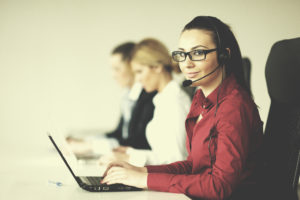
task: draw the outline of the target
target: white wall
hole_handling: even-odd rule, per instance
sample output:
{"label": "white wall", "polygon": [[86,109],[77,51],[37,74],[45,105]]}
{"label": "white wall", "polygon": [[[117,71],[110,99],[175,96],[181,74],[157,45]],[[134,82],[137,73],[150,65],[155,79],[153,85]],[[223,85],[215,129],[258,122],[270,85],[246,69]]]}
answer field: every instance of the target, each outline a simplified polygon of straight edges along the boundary
{"label": "white wall", "polygon": [[296,0],[271,1],[267,0],[244,1],[192,0],[187,1],[177,0],[151,1],[131,0],[121,1],[111,0],[107,1],[77,0],[46,0],[42,1],[24,0],[0,0],[0,149],[11,152],[15,149],[28,149],[32,151],[39,151],[40,146],[50,143],[44,134],[49,127],[72,128],[78,129],[83,128],[108,129],[113,127],[117,122],[119,111],[119,104],[120,90],[111,77],[108,60],[111,49],[116,45],[127,40],[137,41],[145,37],[155,37],[161,40],[172,50],[176,48],[179,34],[184,25],[194,17],[198,15],[211,15],[216,16],[231,26],[240,44],[243,56],[250,57],[252,64],[252,89],[256,103],[260,106],[261,119],[266,120],[270,102],[267,92],[264,73],[265,63],[272,44],[276,41],[300,36],[300,1]]}

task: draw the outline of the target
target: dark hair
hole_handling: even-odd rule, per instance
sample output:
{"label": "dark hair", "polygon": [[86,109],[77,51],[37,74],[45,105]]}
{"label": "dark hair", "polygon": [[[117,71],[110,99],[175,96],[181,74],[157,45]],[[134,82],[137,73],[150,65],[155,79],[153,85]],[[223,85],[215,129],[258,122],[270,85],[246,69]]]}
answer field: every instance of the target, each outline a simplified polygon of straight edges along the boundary
{"label": "dark hair", "polygon": [[126,62],[130,62],[132,52],[135,46],[135,43],[133,42],[128,42],[121,44],[116,47],[112,50],[111,54],[121,54],[122,58],[122,60]]}
{"label": "dark hair", "polygon": [[230,54],[226,60],[225,65],[226,77],[232,73],[233,73],[239,85],[245,89],[252,97],[251,92],[245,80],[244,76],[244,72],[241,53],[238,43],[233,33],[228,25],[224,23],[216,17],[208,16],[196,16],[193,20],[186,24],[182,32],[186,30],[196,29],[205,30],[212,32],[212,37],[214,41],[217,46],[218,57],[220,57],[220,53],[226,51],[226,47],[230,49]]}

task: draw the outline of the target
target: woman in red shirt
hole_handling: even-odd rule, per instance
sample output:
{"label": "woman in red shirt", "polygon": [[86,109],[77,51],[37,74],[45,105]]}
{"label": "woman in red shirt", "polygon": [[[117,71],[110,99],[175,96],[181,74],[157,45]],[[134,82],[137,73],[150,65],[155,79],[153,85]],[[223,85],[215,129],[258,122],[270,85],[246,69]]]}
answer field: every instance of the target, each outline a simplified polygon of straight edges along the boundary
{"label": "woman in red shirt", "polygon": [[[256,174],[259,160],[259,150],[261,146],[263,133],[263,124],[260,119],[257,107],[252,98],[250,91],[245,82],[242,65],[241,53],[237,42],[232,32],[228,26],[215,17],[201,16],[195,18],[184,27],[180,37],[178,50],[172,53],[173,60],[178,62],[181,69],[187,79],[183,84],[199,88],[194,95],[192,104],[186,120],[187,141],[186,145],[189,155],[187,160],[164,165],[140,167],[136,167],[123,162],[111,163],[106,172],[103,182],[109,184],[120,183],[153,190],[179,193],[183,193],[192,198],[211,199],[224,199],[235,196],[239,198],[246,199],[245,191],[254,194],[249,188],[256,182],[257,178]],[[244,194],[245,198],[239,195]]]}

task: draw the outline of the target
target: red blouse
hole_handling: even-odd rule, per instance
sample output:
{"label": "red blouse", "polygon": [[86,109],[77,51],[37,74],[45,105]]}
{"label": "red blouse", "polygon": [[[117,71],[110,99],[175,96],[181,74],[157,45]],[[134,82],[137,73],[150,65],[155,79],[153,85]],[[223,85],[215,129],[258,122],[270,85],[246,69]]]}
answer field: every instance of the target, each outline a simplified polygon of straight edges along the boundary
{"label": "red blouse", "polygon": [[[246,182],[250,179],[256,165],[258,157],[258,150],[261,146],[263,133],[263,124],[261,120],[255,103],[245,90],[238,85],[233,75],[231,75],[224,80],[221,86],[217,87],[206,99],[201,89],[197,91],[194,96],[190,111],[185,122],[187,134],[187,140],[186,145],[189,155],[187,160],[173,163],[167,165],[147,166],[148,174],[147,184],[149,189],[163,191],[186,194],[187,196],[208,199],[223,199],[229,197],[234,190],[238,185]],[[215,117],[218,89],[219,93],[218,101],[219,106]],[[202,119],[197,123],[197,119],[201,113]]]}

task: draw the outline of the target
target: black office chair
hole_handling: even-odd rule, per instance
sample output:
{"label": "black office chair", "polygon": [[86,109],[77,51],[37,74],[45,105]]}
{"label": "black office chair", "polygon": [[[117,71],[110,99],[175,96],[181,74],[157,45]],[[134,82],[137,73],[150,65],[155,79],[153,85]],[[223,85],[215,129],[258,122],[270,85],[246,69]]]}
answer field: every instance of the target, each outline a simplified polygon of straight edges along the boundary
{"label": "black office chair", "polygon": [[263,187],[266,194],[265,199],[271,199],[294,200],[298,199],[297,191],[298,187],[300,160],[300,75],[300,38],[294,38],[296,39],[283,40],[275,43],[272,48],[267,60],[265,72],[268,90],[271,101],[271,104],[265,130],[264,139],[264,150],[265,154],[264,158],[265,164],[265,179]]}

